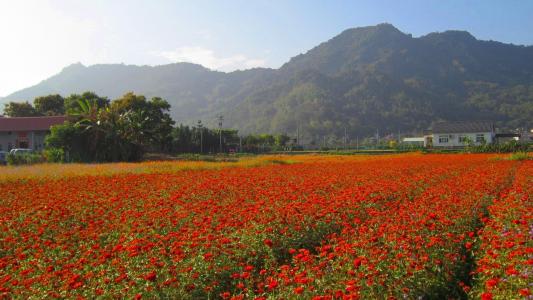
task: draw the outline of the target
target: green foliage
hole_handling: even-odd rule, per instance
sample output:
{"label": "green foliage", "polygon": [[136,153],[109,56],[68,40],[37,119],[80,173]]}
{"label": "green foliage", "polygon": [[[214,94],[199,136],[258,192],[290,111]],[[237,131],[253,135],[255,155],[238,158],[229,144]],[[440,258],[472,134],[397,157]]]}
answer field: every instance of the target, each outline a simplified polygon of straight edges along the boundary
{"label": "green foliage", "polygon": [[520,161],[527,160],[533,160],[533,155],[531,155],[527,152],[515,152],[517,153],[513,153],[507,158],[510,160]]}
{"label": "green foliage", "polygon": [[532,146],[531,144],[519,142],[514,140],[507,143],[497,144],[484,144],[478,145],[470,144],[465,147],[465,152],[474,153],[508,153],[523,152],[527,152],[531,150]]}
{"label": "green foliage", "polygon": [[51,133],[46,138],[46,144],[48,148],[61,149],[65,154],[65,161],[92,161],[88,150],[89,136],[80,126],[76,126],[71,122],[67,122],[63,124],[54,126],[51,127]]}
{"label": "green foliage", "polygon": [[52,95],[36,97],[33,102],[33,106],[28,102],[10,102],[5,105],[4,112],[7,116],[14,117],[24,117],[47,116],[64,115],[65,111],[64,100],[61,95],[55,94]]}
{"label": "green foliage", "polygon": [[15,166],[20,165],[29,165],[34,164],[41,163],[45,162],[45,159],[41,154],[33,153],[13,154],[9,153],[6,157],[7,164]]}
{"label": "green foliage", "polygon": [[105,97],[101,97],[93,92],[88,91],[81,94],[81,95],[77,94],[73,94],[68,97],[64,99],[64,104],[65,110],[67,115],[74,115],[80,111],[80,101],[84,102],[84,103],[88,102],[92,104],[98,108],[104,108],[109,105],[110,101]]}
{"label": "green foliage", "polygon": [[52,163],[57,163],[66,162],[64,150],[60,148],[48,148],[43,151],[43,154],[47,162]]}
{"label": "green foliage", "polygon": [[40,115],[38,113],[32,105],[28,102],[10,102],[6,104],[5,105],[4,109],[4,113],[6,116],[13,117],[32,117]]}
{"label": "green foliage", "polygon": [[172,152],[183,153],[200,153],[201,149],[205,153],[216,153],[220,152],[220,137],[222,137],[222,151],[227,153],[230,149],[237,150],[239,146],[239,139],[238,132],[234,130],[223,129],[221,133],[218,129],[211,129],[203,127],[202,128],[196,127],[191,127],[181,124],[173,129],[171,134],[172,138]]}
{"label": "green foliage", "polygon": [[64,115],[65,111],[64,101],[63,97],[58,94],[53,94],[55,95],[42,96],[34,99],[34,107],[38,114],[47,116]]}
{"label": "green foliage", "polygon": [[291,138],[284,134],[275,135],[267,134],[263,134],[255,135],[251,134],[243,137],[243,151],[252,153],[274,151],[282,151],[289,150]]}
{"label": "green foliage", "polygon": [[94,94],[85,93],[83,97],[71,96],[71,100],[77,100],[77,105],[70,103],[69,107],[70,121],[64,124],[51,127],[51,133],[46,139],[47,146],[52,148],[61,149],[65,155],[63,160],[70,161],[98,162],[111,161],[135,161],[141,159],[143,153],[149,150],[167,150],[170,146],[170,134],[173,122],[167,112],[169,107],[167,102],[159,98],[155,98],[150,101],[141,96],[130,93],[108,105],[97,99],[103,99]]}

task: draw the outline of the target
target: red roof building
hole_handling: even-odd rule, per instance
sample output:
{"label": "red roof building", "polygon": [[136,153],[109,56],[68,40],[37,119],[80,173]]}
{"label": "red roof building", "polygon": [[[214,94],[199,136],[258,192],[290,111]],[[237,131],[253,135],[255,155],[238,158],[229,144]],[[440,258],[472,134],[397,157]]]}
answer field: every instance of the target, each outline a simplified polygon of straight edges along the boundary
{"label": "red roof building", "polygon": [[8,151],[14,148],[27,148],[35,150],[42,150],[44,147],[44,137],[50,132],[50,126],[62,124],[66,121],[66,116],[46,116],[44,117],[0,117],[0,151]]}

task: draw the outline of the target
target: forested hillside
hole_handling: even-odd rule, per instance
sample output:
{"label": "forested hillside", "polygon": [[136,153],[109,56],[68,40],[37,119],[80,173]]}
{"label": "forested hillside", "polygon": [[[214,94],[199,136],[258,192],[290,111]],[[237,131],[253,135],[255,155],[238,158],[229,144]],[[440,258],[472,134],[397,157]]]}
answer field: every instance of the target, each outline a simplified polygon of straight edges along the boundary
{"label": "forested hillside", "polygon": [[209,125],[216,125],[215,115],[224,114],[224,127],[233,127],[245,132],[270,132],[294,134],[299,126],[303,139],[310,140],[322,135],[341,136],[346,128],[350,135],[369,136],[378,129],[382,132],[412,132],[423,129],[440,120],[492,120],[501,128],[529,127],[533,118],[533,46],[519,46],[491,41],[481,41],[464,31],[448,31],[415,38],[388,24],[350,29],[308,51],[291,59],[279,69],[255,69],[225,73],[210,70],[198,65],[181,63],[158,66],[98,65],[87,67],[80,64],[71,65],[58,74],[34,86],[10,95],[1,101],[31,100],[35,97],[53,93],[65,95],[90,90],[113,99],[129,91],[151,96],[160,96],[168,100],[172,107],[171,115],[179,123],[193,123],[200,119]]}

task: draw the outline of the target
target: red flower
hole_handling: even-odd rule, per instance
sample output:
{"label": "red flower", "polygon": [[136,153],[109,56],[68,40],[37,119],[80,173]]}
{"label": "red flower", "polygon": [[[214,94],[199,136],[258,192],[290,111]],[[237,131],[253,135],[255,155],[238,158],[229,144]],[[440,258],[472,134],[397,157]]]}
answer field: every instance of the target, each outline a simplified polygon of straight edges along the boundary
{"label": "red flower", "polygon": [[361,266],[362,262],[362,258],[358,257],[354,259],[353,264],[355,268],[359,268]]}
{"label": "red flower", "polygon": [[499,282],[500,281],[496,278],[494,278],[487,280],[486,285],[486,287],[489,289],[491,289],[496,286]]}
{"label": "red flower", "polygon": [[153,271],[149,273],[144,276],[144,279],[148,281],[155,281],[156,279],[156,273],[157,272]]}
{"label": "red flower", "polygon": [[489,292],[485,292],[481,294],[481,300],[492,300],[493,298],[492,294]]}
{"label": "red flower", "polygon": [[520,273],[512,266],[511,266],[507,268],[506,273],[508,275],[517,275]]}
{"label": "red flower", "polygon": [[270,290],[275,289],[278,285],[278,281],[274,280],[276,279],[270,278],[268,281],[268,285],[267,285]]}
{"label": "red flower", "polygon": [[271,247],[273,246],[273,243],[271,239],[266,239],[263,241],[266,246]]}
{"label": "red flower", "polygon": [[244,270],[249,272],[253,270],[254,268],[254,267],[250,265],[246,265],[244,269]]}

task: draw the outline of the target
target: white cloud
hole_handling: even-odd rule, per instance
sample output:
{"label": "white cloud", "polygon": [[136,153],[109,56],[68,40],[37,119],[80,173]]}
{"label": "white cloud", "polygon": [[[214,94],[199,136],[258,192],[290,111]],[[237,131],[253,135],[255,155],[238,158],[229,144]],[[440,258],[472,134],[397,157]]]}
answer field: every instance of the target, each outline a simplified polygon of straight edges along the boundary
{"label": "white cloud", "polygon": [[164,51],[156,52],[155,54],[172,62],[187,62],[199,64],[211,69],[223,71],[231,71],[239,69],[246,69],[265,66],[266,62],[264,59],[256,58],[250,58],[242,54],[238,54],[226,57],[220,57],[216,55],[214,51],[206,48],[195,46],[179,47],[172,51]]}

